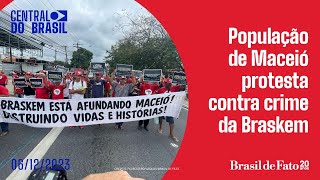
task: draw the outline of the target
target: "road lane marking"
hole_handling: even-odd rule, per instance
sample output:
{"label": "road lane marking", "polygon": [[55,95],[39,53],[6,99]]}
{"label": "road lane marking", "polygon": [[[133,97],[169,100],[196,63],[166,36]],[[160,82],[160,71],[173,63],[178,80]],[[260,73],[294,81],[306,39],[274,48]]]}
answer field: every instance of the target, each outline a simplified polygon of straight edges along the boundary
{"label": "road lane marking", "polygon": [[9,155],[8,159],[4,160],[1,162],[0,163],[0,170],[6,166],[7,164],[12,162],[12,159],[15,159],[18,153],[19,154],[21,152],[32,143],[34,142],[36,138],[40,133],[40,131],[37,131],[37,132],[33,134],[25,144],[20,147],[19,147],[15,150]]}
{"label": "road lane marking", "polygon": [[[40,142],[29,154],[24,160],[23,162],[26,162],[26,159],[42,159],[43,157],[57,138],[64,128],[62,127],[58,127],[60,128],[53,128]],[[23,179],[27,179],[33,170],[28,163],[28,168],[27,166],[26,170],[19,170],[18,168],[11,173],[7,178],[7,180]]]}

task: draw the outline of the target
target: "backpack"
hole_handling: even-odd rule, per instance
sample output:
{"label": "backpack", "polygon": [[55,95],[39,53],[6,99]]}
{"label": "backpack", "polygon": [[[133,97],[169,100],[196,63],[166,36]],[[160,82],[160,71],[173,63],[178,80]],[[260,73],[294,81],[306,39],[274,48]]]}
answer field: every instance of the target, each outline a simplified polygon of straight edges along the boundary
{"label": "backpack", "polygon": [[[72,83],[72,90],[74,87],[74,81],[70,82]],[[80,80],[80,81],[83,88],[83,82],[84,81]]]}

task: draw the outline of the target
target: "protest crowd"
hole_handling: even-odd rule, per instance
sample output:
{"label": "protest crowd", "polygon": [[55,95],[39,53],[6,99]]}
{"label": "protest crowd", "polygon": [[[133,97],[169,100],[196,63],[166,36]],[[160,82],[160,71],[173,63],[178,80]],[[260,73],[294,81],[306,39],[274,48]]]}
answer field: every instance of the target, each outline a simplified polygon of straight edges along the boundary
{"label": "protest crowd", "polygon": [[[18,98],[33,99],[51,99],[55,100],[62,99],[74,99],[97,98],[122,97],[135,96],[144,96],[148,95],[168,93],[172,92],[185,91],[185,84],[173,83],[173,78],[169,76],[163,76],[161,70],[161,75],[158,81],[150,81],[145,79],[143,75],[137,77],[133,71],[126,73],[119,73],[116,68],[110,75],[107,70],[99,72],[94,72],[94,76],[89,78],[89,70],[78,69],[72,72],[68,71],[63,73],[61,72],[53,72],[42,70],[37,73],[26,72],[23,76],[18,76],[18,74],[12,74],[12,81],[8,82],[8,77],[4,74],[3,70],[0,70],[0,97],[9,97],[8,83],[12,83],[14,96]],[[178,138],[174,136],[174,117],[166,116],[168,117],[160,117],[155,119],[159,125],[158,133],[162,134],[163,120],[169,123],[169,137],[178,143]],[[148,127],[150,119],[145,119],[137,121],[137,127],[139,131],[144,130],[149,131]],[[8,134],[9,130],[9,124],[1,121],[1,132],[0,137]],[[122,130],[124,127],[122,122],[115,123],[115,129]],[[86,126],[79,126],[82,130]],[[70,128],[75,128],[74,126],[70,126]]]}

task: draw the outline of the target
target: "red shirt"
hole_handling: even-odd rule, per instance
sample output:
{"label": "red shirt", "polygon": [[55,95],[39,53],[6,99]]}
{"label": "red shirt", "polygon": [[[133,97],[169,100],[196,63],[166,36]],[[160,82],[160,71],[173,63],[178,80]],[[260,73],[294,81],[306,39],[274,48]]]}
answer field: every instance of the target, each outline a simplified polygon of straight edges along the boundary
{"label": "red shirt", "polygon": [[15,87],[14,92],[16,94],[23,94],[23,89],[18,87]]}
{"label": "red shirt", "polygon": [[7,80],[7,76],[5,74],[1,74],[3,75],[0,75],[0,84],[5,85]]}
{"label": "red shirt", "polygon": [[[175,85],[177,86],[171,86],[170,91],[171,92],[179,92],[180,90],[180,85]],[[162,94],[166,92],[167,92],[167,88],[163,87],[159,89],[158,90],[158,94]]]}
{"label": "red shirt", "polygon": [[36,98],[43,99],[49,99],[49,90],[48,92],[47,88],[43,87],[41,88],[35,88]]}
{"label": "red shirt", "polygon": [[160,87],[156,84],[141,84],[140,87],[140,95],[146,95],[145,92],[145,90],[150,89],[152,92],[152,94],[155,94],[155,91]]}
{"label": "red shirt", "polygon": [[[35,88],[36,98],[43,99],[49,99],[49,90],[45,87],[41,87],[43,88]],[[47,81],[44,77],[43,82],[43,83],[47,83]],[[49,81],[48,83],[50,83]]]}
{"label": "red shirt", "polygon": [[171,86],[170,91],[173,92],[179,92],[181,87],[180,85],[174,85],[176,86]]}
{"label": "red shirt", "polygon": [[162,94],[166,92],[167,92],[167,88],[163,87],[162,87],[158,89],[158,94]]}
{"label": "red shirt", "polygon": [[52,99],[64,99],[64,93],[63,95],[64,86],[62,85],[57,86],[53,85],[49,85],[49,87],[52,93]]}
{"label": "red shirt", "polygon": [[109,91],[111,87],[111,83],[110,82],[106,82],[105,85],[105,91]]}
{"label": "red shirt", "polygon": [[9,90],[5,87],[4,86],[0,86],[0,95],[10,96],[9,95]]}

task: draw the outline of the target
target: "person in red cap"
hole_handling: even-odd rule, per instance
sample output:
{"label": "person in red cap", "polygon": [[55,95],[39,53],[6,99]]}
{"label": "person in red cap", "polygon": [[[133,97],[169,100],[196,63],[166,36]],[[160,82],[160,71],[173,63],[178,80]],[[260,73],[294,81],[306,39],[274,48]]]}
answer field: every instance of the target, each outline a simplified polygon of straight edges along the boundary
{"label": "person in red cap", "polygon": [[[169,126],[170,132],[169,137],[176,142],[180,141],[178,140],[176,136],[175,138],[173,131],[174,131],[174,118],[172,117],[167,116],[167,117],[159,117],[159,129],[158,131],[161,135],[162,133],[162,122],[164,118],[166,118],[166,120],[169,124]],[[168,93],[172,92],[170,91],[172,84],[172,82],[170,78],[166,78],[168,79],[165,79],[164,83],[164,87],[163,87],[158,90],[158,94]]]}
{"label": "person in red cap", "polygon": [[[74,80],[70,83],[69,88],[69,92],[71,95],[71,99],[84,99],[84,95],[86,91],[87,85],[87,83],[81,79],[82,75],[81,71],[76,71],[74,75]],[[85,126],[80,126],[81,129],[85,128],[83,127]],[[69,127],[72,128],[73,128],[73,126]]]}
{"label": "person in red cap", "polygon": [[14,80],[15,78],[19,78],[18,74],[16,73],[15,72],[12,76],[12,83],[14,86],[14,96],[20,98],[24,97],[23,96],[23,88],[16,87],[14,84]]}
{"label": "person in red cap", "polygon": [[30,72],[26,72],[25,75],[26,83],[26,87],[23,88],[24,94],[24,98],[35,98],[35,90],[32,88],[31,87],[30,78],[32,78],[32,73]]}
{"label": "person in red cap", "polygon": [[0,85],[2,86],[6,86],[8,83],[8,79],[6,75],[5,75],[3,70],[1,68],[0,73]]}
{"label": "person in red cap", "polygon": [[[9,131],[8,126],[9,128],[9,124],[4,122],[1,122],[0,124],[2,132],[0,135],[0,137],[3,136],[7,135]],[[9,96],[9,92],[7,88],[3,86],[0,86],[0,97],[5,97]]]}

